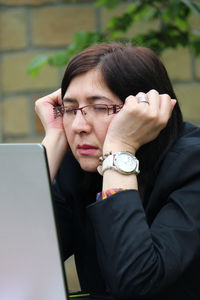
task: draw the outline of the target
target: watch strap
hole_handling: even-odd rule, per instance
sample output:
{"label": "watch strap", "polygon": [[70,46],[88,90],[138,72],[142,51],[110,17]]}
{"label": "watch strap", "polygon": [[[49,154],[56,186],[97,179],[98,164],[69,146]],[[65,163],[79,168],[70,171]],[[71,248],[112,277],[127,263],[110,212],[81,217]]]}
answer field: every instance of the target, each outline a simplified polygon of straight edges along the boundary
{"label": "watch strap", "polygon": [[[139,170],[139,162],[136,157],[132,154],[128,152],[124,151],[122,152],[118,152],[109,154],[103,161],[102,164],[102,171],[101,169],[102,174],[102,176],[104,172],[109,169],[113,169],[123,174],[130,175],[130,174],[134,174],[138,175],[140,171]],[[135,160],[136,164],[136,165],[135,169],[129,172],[125,171],[122,170],[118,168],[115,164],[115,157],[121,153],[126,154],[130,156]]]}
{"label": "watch strap", "polygon": [[111,154],[105,158],[102,164],[102,170],[103,174],[105,170],[106,171],[108,169],[113,168],[111,169],[116,169],[116,167],[114,165],[114,154],[115,153]]}

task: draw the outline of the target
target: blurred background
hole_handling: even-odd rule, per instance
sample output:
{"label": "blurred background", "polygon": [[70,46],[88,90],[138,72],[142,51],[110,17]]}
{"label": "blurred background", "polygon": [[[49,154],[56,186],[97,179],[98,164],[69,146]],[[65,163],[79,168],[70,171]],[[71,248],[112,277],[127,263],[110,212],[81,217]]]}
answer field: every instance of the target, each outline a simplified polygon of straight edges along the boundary
{"label": "blurred background", "polygon": [[[48,56],[64,51],[73,40],[73,35],[79,31],[100,32],[108,28],[109,34],[112,30],[112,24],[107,26],[112,17],[120,16],[130,8],[130,4],[149,1],[116,1],[64,0],[0,0],[0,142],[32,142],[41,141],[43,134],[43,129],[34,111],[34,103],[36,99],[59,88],[64,70],[65,61],[58,63],[59,67],[51,66],[47,63],[39,72],[37,76],[31,76],[27,71],[29,65],[33,58],[43,55]],[[166,66],[180,102],[185,119],[196,124],[200,124],[200,59],[188,46],[186,41],[186,48],[177,44],[175,49],[170,44],[167,49],[162,49],[161,58]],[[119,32],[121,31],[123,35],[130,38],[139,33],[145,33],[160,26],[158,18],[152,18],[146,15],[135,18],[133,23],[127,18],[121,20],[122,28],[124,23],[130,23],[128,27],[120,29],[120,18],[117,24],[119,30],[111,35],[112,39],[120,37]],[[200,35],[200,14],[196,8],[196,14],[192,12],[189,17],[190,27]],[[150,1],[158,6],[162,3],[169,7],[169,3],[185,2],[186,1]],[[172,15],[170,22],[177,17]],[[96,6],[96,2],[104,4]],[[175,34],[174,41],[178,39]],[[189,0],[189,4],[194,2]],[[174,11],[175,7],[170,10]]]}
{"label": "blurred background", "polygon": [[[200,125],[200,18],[200,1],[176,0],[152,1],[102,0],[97,1],[81,0],[0,0],[0,142],[40,142],[44,134],[42,126],[34,111],[34,104],[35,100],[59,88],[65,67],[70,56],[92,43],[107,40],[124,40],[150,47],[159,54],[167,69],[180,103],[185,120]],[[71,290],[78,290],[77,276],[71,263],[66,271],[71,274],[70,285]]]}

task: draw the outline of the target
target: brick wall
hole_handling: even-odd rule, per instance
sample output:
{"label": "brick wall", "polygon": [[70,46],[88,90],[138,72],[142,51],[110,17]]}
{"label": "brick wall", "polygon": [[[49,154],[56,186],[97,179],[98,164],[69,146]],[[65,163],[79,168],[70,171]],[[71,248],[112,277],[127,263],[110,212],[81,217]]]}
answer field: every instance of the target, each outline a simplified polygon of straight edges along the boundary
{"label": "brick wall", "polygon": [[[73,34],[80,30],[91,30],[95,28],[104,27],[111,15],[120,13],[124,8],[123,6],[112,11],[96,8],[91,4],[95,1],[85,0],[80,0],[76,2],[68,0],[0,0],[0,142],[6,142],[41,141],[43,134],[43,130],[39,121],[34,112],[34,102],[37,98],[59,88],[64,69],[60,69],[47,66],[43,68],[38,77],[30,77],[27,73],[27,66],[32,58],[38,55],[53,53],[58,50],[63,50],[71,42]],[[196,59],[186,50],[181,49],[176,51],[169,50],[164,53],[163,60],[168,70],[181,104],[185,119],[195,123],[200,124],[200,87],[199,83],[200,77],[200,59]],[[130,33],[147,30],[146,25],[139,26],[136,24],[130,31]],[[148,24],[148,28],[156,26],[158,24]],[[200,29],[199,23],[194,25]]]}
{"label": "brick wall", "polygon": [[[0,142],[36,142],[41,141],[43,134],[43,130],[40,122],[34,112],[34,101],[39,97],[51,92],[59,87],[63,73],[63,69],[59,69],[47,66],[43,68],[38,77],[30,77],[27,73],[27,67],[31,59],[37,55],[53,53],[57,50],[63,50],[72,39],[72,35],[77,31],[82,30],[91,30],[95,28],[103,28],[109,19],[114,14],[119,14],[125,7],[123,6],[111,11],[93,7],[93,0],[79,0],[75,3],[71,0],[0,0]],[[175,51],[167,50],[163,56],[163,60],[168,70],[181,104],[185,119],[195,123],[200,124],[200,59],[196,59],[186,50],[179,50]],[[68,282],[71,290],[77,290],[79,287],[76,272],[73,266],[73,260],[68,263]],[[140,31],[140,32],[157,26],[156,22],[147,26],[139,24],[130,29],[129,34]],[[194,25],[200,29],[199,23]]]}

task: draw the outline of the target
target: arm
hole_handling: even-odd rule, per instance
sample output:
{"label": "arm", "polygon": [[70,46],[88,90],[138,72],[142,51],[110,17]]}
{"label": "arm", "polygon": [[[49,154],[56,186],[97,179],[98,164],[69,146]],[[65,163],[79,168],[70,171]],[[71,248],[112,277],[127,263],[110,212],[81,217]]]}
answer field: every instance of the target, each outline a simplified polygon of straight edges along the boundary
{"label": "arm", "polygon": [[47,134],[43,140],[42,143],[45,147],[47,152],[48,163],[50,171],[50,176],[52,181],[53,181],[56,175],[63,158],[65,153],[66,153],[67,143],[65,133],[64,135],[63,131],[56,131],[54,132],[53,130]]}
{"label": "arm", "polygon": [[46,148],[51,178],[52,182],[57,172],[61,162],[67,150],[67,145],[68,147],[66,136],[64,131],[62,117],[57,117],[55,120],[53,112],[53,107],[57,105],[62,104],[61,95],[60,89],[36,101],[35,105],[35,109],[42,123],[45,130],[45,137],[42,143]]}
{"label": "arm", "polygon": [[[61,162],[62,162],[67,150],[67,141],[63,126],[63,122],[61,117],[54,118],[53,107],[58,105],[62,103],[61,98],[61,93],[60,89],[36,101],[35,105],[35,109],[42,123],[45,130],[45,136],[42,143],[46,148],[51,179],[53,183],[52,186],[52,190],[54,202],[54,206],[58,228],[61,239],[60,239],[62,244],[63,258],[66,259],[73,253],[73,239],[72,216],[72,198],[71,194],[67,188],[67,184],[65,184],[65,189],[63,192],[61,181],[62,183],[62,176],[61,171],[58,172]],[[65,163],[65,173],[69,167],[68,160]],[[54,179],[57,173],[56,181]]]}
{"label": "arm", "polygon": [[[116,172],[112,170],[106,170],[103,177],[103,189],[114,188],[126,188],[127,191],[118,193],[111,197],[103,201],[96,203],[88,208],[89,213],[96,232],[97,248],[99,260],[102,267],[102,271],[113,295],[118,299],[130,299],[134,298],[139,299],[154,294],[158,294],[160,290],[175,282],[181,275],[184,269],[189,265],[185,262],[183,269],[179,273],[179,263],[177,263],[177,258],[179,254],[179,249],[183,248],[185,242],[181,232],[174,226],[174,233],[181,236],[178,250],[173,249],[174,234],[170,240],[169,227],[160,225],[163,218],[162,213],[158,219],[158,225],[153,232],[149,226],[139,194],[137,190],[137,179],[135,175],[127,176]],[[136,99],[132,96],[128,97],[122,110],[113,119],[109,127],[104,146],[104,154],[112,150],[113,152],[122,151],[128,151],[134,154],[144,144],[156,138],[159,133],[166,125],[170,116],[175,103],[166,95],[160,95],[155,91],[150,91],[148,94],[150,102],[149,106],[146,103],[138,104]],[[166,217],[170,212],[171,206],[166,206]],[[178,220],[179,212],[174,215],[174,221]],[[173,197],[169,196],[165,201],[172,201]],[[189,224],[187,219],[185,226],[186,232]],[[200,247],[196,244],[194,248],[196,252]],[[177,203],[173,202],[172,212]],[[190,256],[190,262],[194,258]],[[162,197],[159,201],[163,201]]]}
{"label": "arm", "polygon": [[[130,96],[126,99],[124,107],[113,119],[110,125],[104,142],[103,153],[104,155],[109,152],[128,151],[134,155],[141,146],[155,139],[166,125],[171,115],[174,106],[177,101],[172,99],[167,95],[159,95],[157,91],[152,90],[147,93],[149,101],[149,104],[145,103],[138,103],[137,98],[144,93],[139,93],[136,97]],[[103,175],[103,190],[111,188],[115,188],[138,189],[136,174],[127,176],[109,169]]]}
{"label": "arm", "polygon": [[[191,265],[199,266],[200,240],[200,204],[199,200],[200,190],[200,169],[197,163],[200,155],[200,144],[195,148],[191,146],[189,152],[183,151],[171,154],[171,158],[167,159],[160,172],[154,189],[152,195],[149,199],[148,205],[157,205],[156,216],[151,225],[149,222],[152,214],[151,209],[145,212],[138,193],[136,190],[129,190],[124,192],[120,192],[103,201],[100,201],[87,208],[94,227],[95,228],[99,262],[104,276],[112,294],[118,299],[146,299],[145,297],[160,295],[159,293],[165,289],[169,292],[174,283],[179,290],[179,294],[190,286],[198,287],[197,282],[199,277],[199,273],[195,273],[194,269],[190,271]],[[166,171],[167,167],[170,175],[168,181],[166,181]],[[162,204],[163,207],[158,212],[158,207]],[[189,292],[195,294],[195,288]],[[176,161],[176,167],[171,163]],[[186,171],[182,166],[188,166]],[[185,283],[182,278],[185,276]]]}
{"label": "arm", "polygon": [[52,187],[52,191],[54,203],[54,209],[56,218],[56,222],[59,234],[61,246],[62,246],[61,249],[63,257],[62,257],[64,261],[71,256],[74,252],[74,243],[73,220],[72,205],[73,199],[69,191],[65,191],[64,193],[60,185],[60,172],[58,172],[57,176],[57,180],[53,183]]}

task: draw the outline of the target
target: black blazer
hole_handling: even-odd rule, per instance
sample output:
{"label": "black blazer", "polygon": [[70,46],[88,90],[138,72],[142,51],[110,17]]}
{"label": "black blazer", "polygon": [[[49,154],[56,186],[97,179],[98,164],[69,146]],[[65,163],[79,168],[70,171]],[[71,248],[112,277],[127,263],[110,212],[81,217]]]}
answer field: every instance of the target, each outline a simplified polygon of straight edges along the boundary
{"label": "black blazer", "polygon": [[56,179],[53,188],[57,214],[61,237],[64,256],[65,259],[74,252],[80,281],[83,289],[92,292],[111,294],[116,299],[152,299],[156,300],[173,299],[187,300],[192,299],[200,299],[200,129],[186,122],[182,135],[173,147],[167,153],[158,174],[154,187],[146,201],[142,204],[138,191],[130,190],[120,192],[104,200],[87,205],[87,195],[80,194],[77,183],[81,180],[81,173],[77,164],[72,158],[65,158]]}

